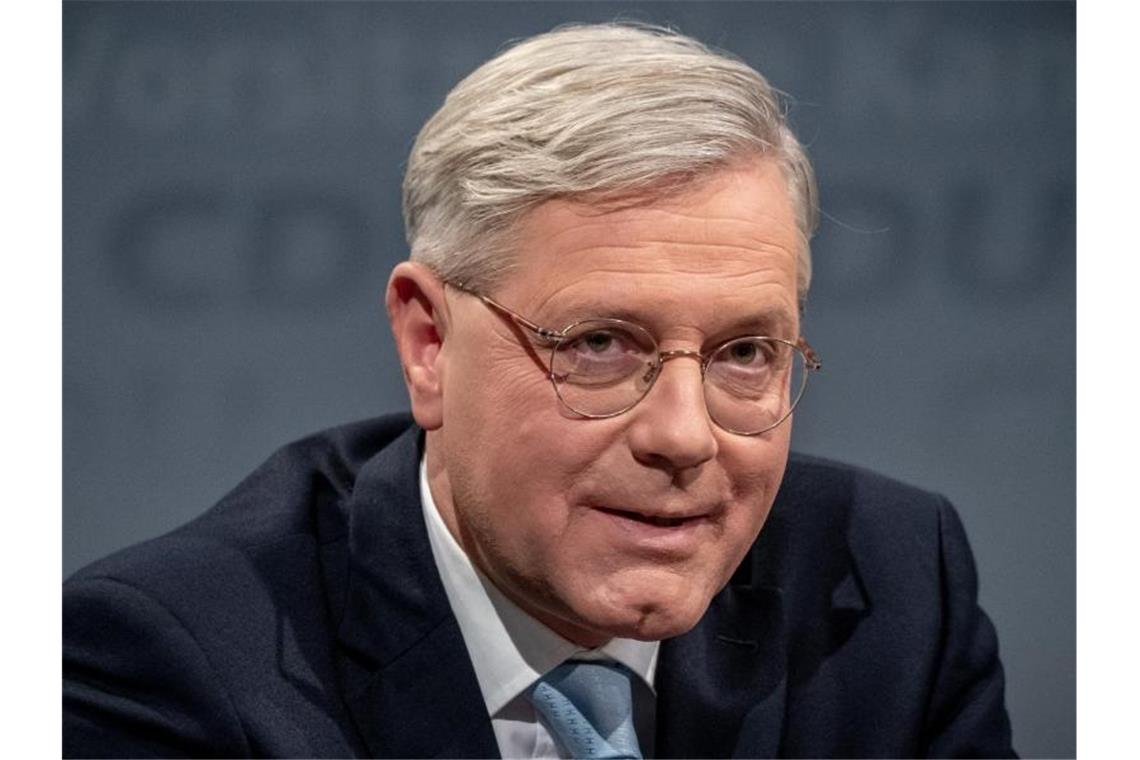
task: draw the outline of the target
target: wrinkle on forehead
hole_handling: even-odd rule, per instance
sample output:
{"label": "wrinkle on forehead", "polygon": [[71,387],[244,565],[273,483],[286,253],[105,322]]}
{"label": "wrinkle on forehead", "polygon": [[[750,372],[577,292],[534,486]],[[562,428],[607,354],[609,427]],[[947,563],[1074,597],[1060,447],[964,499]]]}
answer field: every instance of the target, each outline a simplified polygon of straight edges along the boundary
{"label": "wrinkle on forehead", "polygon": [[675,298],[682,301],[699,297],[736,302],[762,300],[769,305],[783,304],[796,312],[796,292],[795,269],[789,254],[771,250],[765,254],[733,255],[726,253],[713,257],[696,257],[680,253],[639,256],[589,256],[565,267],[558,267],[523,296],[526,308],[540,312],[546,309],[556,310],[596,303],[602,304],[626,297],[644,295],[654,302]]}
{"label": "wrinkle on forehead", "polygon": [[[664,298],[676,294],[682,297],[697,297],[704,290],[711,297],[714,290],[725,299],[745,298],[748,291],[776,289],[794,291],[794,276],[778,265],[766,265],[728,272],[701,267],[635,268],[596,266],[576,272],[574,277],[556,281],[552,279],[545,282],[527,300],[527,308],[535,310],[611,302],[614,295],[631,295],[649,291],[658,291],[656,298]],[[789,294],[789,299],[794,303],[794,292]]]}
{"label": "wrinkle on forehead", "polygon": [[[555,265],[551,275],[557,275],[561,269],[568,279],[596,276],[638,276],[639,280],[655,276],[692,275],[710,275],[727,280],[742,279],[760,275],[777,280],[788,279],[794,283],[794,266],[788,268],[778,259],[793,256],[782,248],[773,247],[760,251],[744,251],[738,248],[711,251],[712,255],[698,255],[694,250],[674,251],[650,250],[651,246],[645,245],[644,250],[628,247],[617,249],[592,249],[599,255],[589,259],[584,256],[578,261],[569,260]],[[624,255],[618,251],[634,251],[634,255]]]}
{"label": "wrinkle on forehead", "polygon": [[626,235],[640,236],[645,234],[641,228],[652,227],[668,241],[673,230],[683,230],[685,235],[701,234],[702,228],[714,231],[716,237],[728,235],[746,244],[758,226],[765,229],[762,240],[774,233],[791,241],[793,246],[799,246],[803,236],[797,224],[793,201],[783,172],[773,161],[760,157],[752,157],[694,181],[687,191],[670,195],[656,202],[618,209],[594,206],[579,199],[556,199],[538,206],[523,221],[522,227],[536,225],[544,227],[550,242],[557,243],[568,233],[583,241],[598,233],[607,238]]}
{"label": "wrinkle on forehead", "polygon": [[520,267],[499,293],[530,318],[554,320],[573,317],[604,316],[618,310],[694,328],[702,324],[714,331],[727,322],[745,323],[751,314],[770,315],[786,311],[779,323],[798,326],[798,275],[800,237],[782,173],[761,163],[747,169],[722,172],[691,191],[654,205],[605,212],[568,200],[551,201],[535,209],[521,222],[516,242],[520,247]]}
{"label": "wrinkle on forehead", "polygon": [[627,257],[632,266],[646,250],[659,254],[682,254],[696,261],[722,253],[731,256],[770,252],[782,253],[796,260],[802,243],[801,237],[795,228],[784,225],[776,218],[771,225],[747,221],[726,222],[693,215],[671,225],[648,219],[614,220],[604,223],[581,225],[571,219],[531,219],[532,229],[537,233],[540,227],[545,234],[524,235],[523,240],[536,238],[541,242],[522,245],[521,262],[537,256],[548,257],[569,263],[569,259],[594,252],[635,254]]}

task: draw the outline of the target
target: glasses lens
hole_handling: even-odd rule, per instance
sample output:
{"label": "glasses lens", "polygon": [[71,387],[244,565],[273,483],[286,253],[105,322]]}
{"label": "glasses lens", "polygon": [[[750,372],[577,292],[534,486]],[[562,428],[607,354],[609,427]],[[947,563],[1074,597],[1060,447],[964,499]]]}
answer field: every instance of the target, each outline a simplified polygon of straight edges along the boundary
{"label": "glasses lens", "polygon": [[722,427],[732,432],[747,434],[761,433],[777,425],[789,416],[802,394],[806,381],[806,361],[801,351],[792,343],[772,338],[744,337],[721,346],[710,358],[705,375],[705,395],[710,416]]}
{"label": "glasses lens", "polygon": [[618,320],[599,319],[581,322],[569,329],[552,350],[551,373],[557,394],[570,409],[587,416],[605,416],[620,413],[634,404],[643,396],[652,382],[655,369],[656,343],[643,328]]}

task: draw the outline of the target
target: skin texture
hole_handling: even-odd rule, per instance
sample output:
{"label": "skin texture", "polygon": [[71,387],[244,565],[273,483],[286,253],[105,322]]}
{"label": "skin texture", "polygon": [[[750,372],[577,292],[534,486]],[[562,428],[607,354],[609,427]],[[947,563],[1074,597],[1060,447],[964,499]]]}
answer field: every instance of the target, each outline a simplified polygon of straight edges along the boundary
{"label": "skin texture", "polygon": [[[616,636],[653,640],[681,634],[696,625],[714,595],[724,586],[763,526],[785,469],[792,420],[760,436],[746,437],[722,431],[707,416],[698,361],[687,357],[668,362],[650,393],[631,411],[611,419],[580,419],[561,406],[526,333],[473,297],[446,286],[421,265],[405,262],[395,268],[389,285],[388,306],[417,422],[428,431],[426,453],[430,490],[446,524],[478,568],[515,603],[567,639],[593,648]],[[796,296],[796,252],[800,241],[786,187],[778,167],[753,158],[711,175],[690,190],[663,201],[607,213],[570,201],[549,201],[519,222],[519,267],[489,296],[543,326],[558,328],[583,317],[620,317],[642,324],[656,337],[661,349],[703,350],[741,334],[766,334],[794,340],[800,334]],[[644,516],[688,518],[676,526],[663,527],[621,512]]]}

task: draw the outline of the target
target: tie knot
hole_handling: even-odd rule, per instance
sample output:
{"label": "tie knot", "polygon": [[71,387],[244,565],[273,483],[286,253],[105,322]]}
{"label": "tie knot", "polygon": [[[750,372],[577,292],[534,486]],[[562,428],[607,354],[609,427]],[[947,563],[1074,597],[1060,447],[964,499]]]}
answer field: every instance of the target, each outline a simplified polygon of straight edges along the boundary
{"label": "tie knot", "polygon": [[633,723],[632,680],[635,676],[629,669],[617,663],[570,660],[555,668],[537,681],[530,691],[531,701],[563,750],[575,758],[617,759],[642,757]]}

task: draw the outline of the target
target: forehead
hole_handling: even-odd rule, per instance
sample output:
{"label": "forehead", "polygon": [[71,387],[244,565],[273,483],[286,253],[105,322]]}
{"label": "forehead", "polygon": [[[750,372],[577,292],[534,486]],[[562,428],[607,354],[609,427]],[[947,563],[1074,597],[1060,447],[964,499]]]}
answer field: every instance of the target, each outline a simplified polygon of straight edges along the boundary
{"label": "forehead", "polygon": [[741,321],[753,315],[784,316],[780,321],[797,324],[796,269],[801,240],[786,184],[779,169],[769,161],[755,160],[716,172],[687,190],[659,201],[611,212],[580,203],[558,200],[541,205],[522,220],[517,229],[518,267],[498,293],[535,317],[622,316],[687,324],[697,329],[727,320]]}

